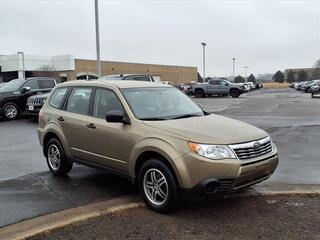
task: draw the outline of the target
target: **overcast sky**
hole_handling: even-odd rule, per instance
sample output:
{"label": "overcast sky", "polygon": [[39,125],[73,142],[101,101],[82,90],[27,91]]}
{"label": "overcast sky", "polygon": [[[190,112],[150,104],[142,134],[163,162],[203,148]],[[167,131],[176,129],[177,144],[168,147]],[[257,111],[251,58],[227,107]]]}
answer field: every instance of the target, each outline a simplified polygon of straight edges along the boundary
{"label": "overcast sky", "polygon": [[[320,1],[220,1],[187,1],[177,0],[165,1],[161,0],[137,1],[121,1],[99,0],[101,43],[101,59],[107,60],[192,66],[196,66],[202,73],[202,41],[207,42],[207,73],[211,76],[223,76],[232,75],[232,57],[236,57],[236,74],[244,74],[243,66],[249,66],[249,71],[255,74],[268,72],[273,73],[277,70],[294,67],[311,67],[316,59],[320,58]],[[12,54],[23,50],[26,54],[45,55],[73,54],[77,58],[95,59],[96,55],[95,49],[94,0],[66,0],[62,1],[28,0],[0,0],[0,54]]]}

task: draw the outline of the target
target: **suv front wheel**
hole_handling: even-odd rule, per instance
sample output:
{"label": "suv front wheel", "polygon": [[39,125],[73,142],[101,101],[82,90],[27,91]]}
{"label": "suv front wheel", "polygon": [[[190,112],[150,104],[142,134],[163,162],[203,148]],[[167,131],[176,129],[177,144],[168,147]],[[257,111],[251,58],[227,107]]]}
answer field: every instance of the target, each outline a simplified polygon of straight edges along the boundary
{"label": "suv front wheel", "polygon": [[72,168],[73,164],[72,162],[69,162],[64,152],[63,146],[62,145],[59,140],[55,139],[57,138],[51,138],[47,143],[45,147],[45,152],[46,156],[47,164],[50,170],[54,175],[59,176],[63,176],[70,172]]}
{"label": "suv front wheel", "polygon": [[12,102],[7,102],[9,103],[4,104],[3,109],[3,117],[7,120],[12,120],[17,119],[20,115],[21,111],[18,105]]}
{"label": "suv front wheel", "polygon": [[175,209],[178,205],[180,198],[179,188],[172,173],[166,164],[157,159],[152,159],[144,163],[139,174],[138,180],[138,184],[139,190],[142,195],[145,202],[149,208],[157,212],[162,213],[167,213]]}

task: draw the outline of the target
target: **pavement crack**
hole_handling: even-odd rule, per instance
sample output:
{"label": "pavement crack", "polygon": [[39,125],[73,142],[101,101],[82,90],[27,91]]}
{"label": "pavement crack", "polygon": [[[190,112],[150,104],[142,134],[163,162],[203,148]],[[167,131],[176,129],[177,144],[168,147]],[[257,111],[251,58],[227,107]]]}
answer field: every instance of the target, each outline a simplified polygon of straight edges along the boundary
{"label": "pavement crack", "polygon": [[61,195],[54,190],[51,186],[44,181],[41,177],[34,174],[29,174],[34,178],[35,178],[39,180],[43,186],[44,186],[55,196],[60,199],[63,199],[69,203],[73,205],[75,204],[75,203],[71,201],[71,200],[66,197],[62,195]]}

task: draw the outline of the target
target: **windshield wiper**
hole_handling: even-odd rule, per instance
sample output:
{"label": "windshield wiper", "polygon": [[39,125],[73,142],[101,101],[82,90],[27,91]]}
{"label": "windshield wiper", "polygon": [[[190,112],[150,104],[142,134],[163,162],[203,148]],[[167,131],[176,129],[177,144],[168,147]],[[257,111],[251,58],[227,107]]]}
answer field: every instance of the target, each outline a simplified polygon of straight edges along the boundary
{"label": "windshield wiper", "polygon": [[140,120],[147,121],[158,121],[167,120],[169,119],[155,117],[152,117],[148,118],[140,118]]}
{"label": "windshield wiper", "polygon": [[201,116],[202,115],[194,114],[183,114],[185,115],[181,115],[173,118],[171,119],[180,119],[184,118],[197,117]]}

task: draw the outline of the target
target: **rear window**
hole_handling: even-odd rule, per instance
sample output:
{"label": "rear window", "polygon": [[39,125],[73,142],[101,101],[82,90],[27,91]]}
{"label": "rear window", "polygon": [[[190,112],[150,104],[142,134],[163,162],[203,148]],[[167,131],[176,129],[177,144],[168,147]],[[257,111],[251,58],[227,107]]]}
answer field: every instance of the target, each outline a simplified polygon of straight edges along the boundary
{"label": "rear window", "polygon": [[57,88],[52,95],[50,99],[50,100],[49,104],[55,108],[61,108],[62,103],[65,96],[67,92],[68,88]]}
{"label": "rear window", "polygon": [[53,80],[38,80],[38,82],[40,89],[50,89],[55,87],[55,81]]}
{"label": "rear window", "polygon": [[91,94],[92,92],[92,88],[84,88],[80,87],[82,88],[74,88],[71,93],[68,99],[66,110],[70,112],[84,115],[88,115],[89,106]]}

